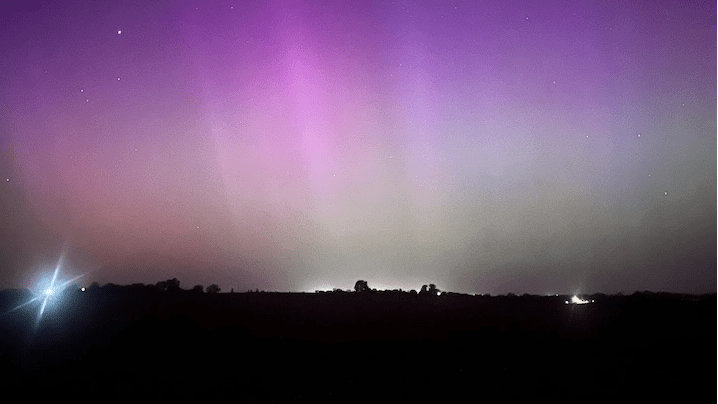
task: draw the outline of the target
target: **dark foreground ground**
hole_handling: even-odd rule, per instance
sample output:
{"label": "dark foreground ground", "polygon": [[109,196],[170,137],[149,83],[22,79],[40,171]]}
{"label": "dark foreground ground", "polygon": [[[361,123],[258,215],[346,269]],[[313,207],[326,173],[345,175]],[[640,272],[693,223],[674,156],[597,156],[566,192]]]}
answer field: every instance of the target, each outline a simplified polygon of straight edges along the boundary
{"label": "dark foreground ground", "polygon": [[[572,400],[576,402],[716,401],[716,296],[685,296],[647,293],[628,296],[594,296],[594,304],[566,305],[567,297],[490,297],[459,295],[419,296],[406,293],[334,293],[300,294],[258,293],[224,294],[164,293],[103,288],[90,291],[65,293],[62,303],[49,307],[38,326],[34,325],[39,306],[31,305],[0,316],[0,402],[87,402],[438,402],[478,402],[498,399],[504,402]],[[2,313],[28,299],[23,293],[6,291],[0,294]]]}

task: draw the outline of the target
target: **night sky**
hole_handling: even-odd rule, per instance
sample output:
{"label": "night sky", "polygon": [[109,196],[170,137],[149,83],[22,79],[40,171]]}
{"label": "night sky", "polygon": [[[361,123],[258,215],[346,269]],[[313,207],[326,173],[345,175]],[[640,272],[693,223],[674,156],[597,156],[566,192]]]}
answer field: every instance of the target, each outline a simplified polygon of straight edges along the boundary
{"label": "night sky", "polygon": [[366,279],[371,287],[412,289],[431,282],[443,290],[477,293],[630,293],[637,290],[701,293],[716,291],[716,7],[715,1],[290,1],[4,1],[0,7],[0,286],[33,288],[63,254],[62,273],[66,278],[86,274],[78,283],[150,283],[177,277],[183,288],[216,282],[224,289],[294,291],[352,287],[357,279]]}

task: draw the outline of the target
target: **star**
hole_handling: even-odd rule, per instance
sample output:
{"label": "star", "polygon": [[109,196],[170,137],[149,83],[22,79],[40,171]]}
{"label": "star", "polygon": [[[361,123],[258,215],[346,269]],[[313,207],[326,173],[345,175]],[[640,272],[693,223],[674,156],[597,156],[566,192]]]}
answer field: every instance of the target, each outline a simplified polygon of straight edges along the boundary
{"label": "star", "polygon": [[117,33],[119,35],[123,32],[120,30],[118,30]]}
{"label": "star", "polygon": [[9,178],[6,178],[6,182],[9,182]]}
{"label": "star", "polygon": [[120,81],[120,77],[118,77],[117,80]]}
{"label": "star", "polygon": [[667,195],[669,193],[666,191],[665,190],[664,195]]}
{"label": "star", "polygon": [[83,93],[84,93],[84,89],[81,89],[80,92]]}

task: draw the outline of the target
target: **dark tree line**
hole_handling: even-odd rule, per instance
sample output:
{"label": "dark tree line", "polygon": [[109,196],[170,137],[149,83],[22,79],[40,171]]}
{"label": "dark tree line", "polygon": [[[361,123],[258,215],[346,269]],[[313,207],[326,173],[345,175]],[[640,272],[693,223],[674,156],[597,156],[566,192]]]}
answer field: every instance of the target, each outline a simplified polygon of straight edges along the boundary
{"label": "dark tree line", "polygon": [[188,290],[182,289],[180,286],[180,281],[176,278],[172,278],[164,281],[160,281],[154,284],[148,284],[136,283],[129,285],[118,285],[111,283],[100,286],[98,282],[93,282],[87,290],[91,292],[101,290],[144,290],[168,293],[188,292],[199,294],[203,293],[212,294],[220,293],[221,289],[217,284],[211,284],[205,288],[199,284],[194,286]]}
{"label": "dark tree line", "polygon": [[[422,285],[419,295],[424,295],[437,296],[441,294],[441,292],[434,283],[427,285]],[[357,293],[362,293],[371,292],[376,290],[370,288],[367,281],[363,280],[357,280],[354,286],[354,291]],[[408,293],[416,294],[416,290],[412,290]],[[397,291],[402,292],[401,289]]]}

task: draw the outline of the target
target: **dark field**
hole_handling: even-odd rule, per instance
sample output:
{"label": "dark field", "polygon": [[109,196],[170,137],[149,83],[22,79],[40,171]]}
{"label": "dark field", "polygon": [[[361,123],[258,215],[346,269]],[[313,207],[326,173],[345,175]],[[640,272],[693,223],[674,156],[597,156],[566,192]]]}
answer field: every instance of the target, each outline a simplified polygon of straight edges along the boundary
{"label": "dark field", "polygon": [[[574,305],[564,303],[570,296],[472,296],[447,293],[437,296],[390,292],[292,294],[272,293],[227,293],[159,292],[148,288],[108,287],[64,293],[61,303],[48,308],[36,329],[37,305],[31,305],[0,316],[3,402],[69,401],[214,402],[475,402],[497,399],[507,402],[570,400],[588,402],[665,400],[716,402],[716,295],[696,296],[644,293],[627,296],[593,295],[594,304]],[[4,291],[0,302],[3,313],[29,299],[22,291]]]}

